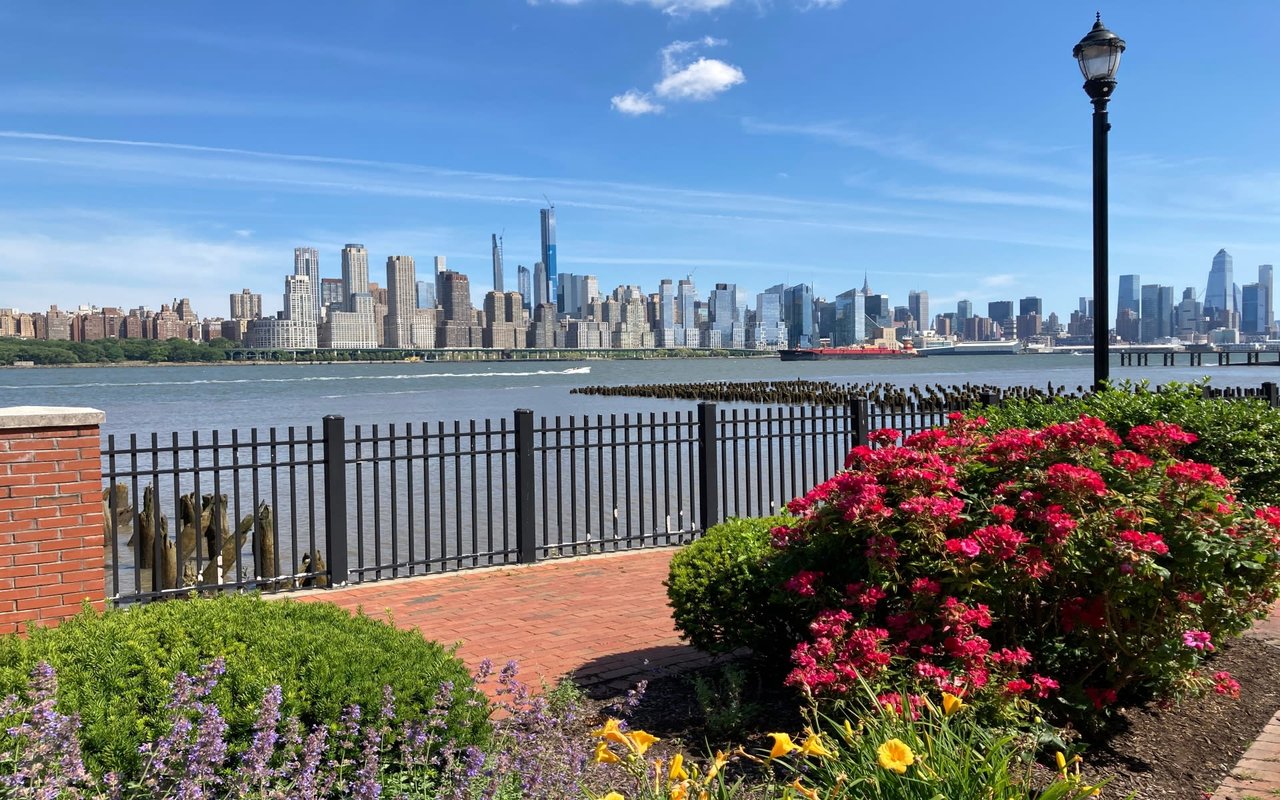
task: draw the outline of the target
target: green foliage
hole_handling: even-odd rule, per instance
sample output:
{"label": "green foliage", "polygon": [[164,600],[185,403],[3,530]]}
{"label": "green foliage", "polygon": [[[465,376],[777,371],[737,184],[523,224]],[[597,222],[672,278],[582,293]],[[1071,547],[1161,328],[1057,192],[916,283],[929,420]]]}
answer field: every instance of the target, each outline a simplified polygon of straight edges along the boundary
{"label": "green foliage", "polygon": [[0,338],[0,365],[11,365],[17,361],[29,361],[39,365],[116,363],[128,361],[198,363],[224,361],[228,347],[235,344],[220,340],[208,343],[199,343],[175,338],[165,341],[134,339],[110,339],[82,342],[9,338]]}
{"label": "green foliage", "polygon": [[736,665],[726,665],[718,671],[718,675],[696,672],[691,678],[694,696],[703,716],[705,731],[713,739],[729,739],[749,728],[760,709],[758,704],[743,700],[749,673]]}
{"label": "green foliage", "polygon": [[1234,483],[1242,500],[1258,503],[1280,502],[1280,427],[1280,409],[1272,409],[1262,400],[1231,400],[1207,399],[1202,395],[1206,383],[1168,384],[1153,392],[1145,381],[1137,384],[1127,383],[1084,398],[1056,398],[1049,400],[1011,400],[969,413],[986,418],[991,431],[1012,428],[1035,428],[1079,418],[1082,414],[1098,417],[1124,437],[1132,427],[1163,420],[1195,433],[1200,440],[1184,449],[1184,457],[1214,465]]}
{"label": "green foliage", "polygon": [[711,528],[703,537],[681,550],[672,560],[666,586],[676,626],[695,647],[708,653],[723,654],[745,647],[759,654],[773,653],[776,648],[768,646],[783,637],[789,642],[795,632],[788,629],[786,617],[772,613],[774,587],[782,582],[773,564],[770,529],[795,521],[789,515],[755,519],[731,519]]}
{"label": "green foliage", "polygon": [[179,671],[194,675],[217,658],[225,659],[226,670],[212,696],[230,725],[228,741],[236,748],[251,742],[253,721],[264,692],[276,683],[282,687],[282,715],[297,715],[305,725],[335,725],[345,708],[356,703],[373,716],[382,705],[384,685],[392,688],[400,720],[425,720],[444,680],[453,684],[446,737],[464,744],[483,740],[487,729],[487,705],[475,690],[465,667],[450,651],[412,631],[402,631],[385,622],[351,614],[331,604],[263,600],[255,596],[226,596],[157,603],[101,613],[88,610],[54,628],[36,628],[25,638],[10,636],[0,639],[0,696],[20,692],[37,662],[49,662],[59,673],[59,710],[80,716],[87,760],[93,768],[134,774],[139,766],[137,747],[162,735],[173,679]]}

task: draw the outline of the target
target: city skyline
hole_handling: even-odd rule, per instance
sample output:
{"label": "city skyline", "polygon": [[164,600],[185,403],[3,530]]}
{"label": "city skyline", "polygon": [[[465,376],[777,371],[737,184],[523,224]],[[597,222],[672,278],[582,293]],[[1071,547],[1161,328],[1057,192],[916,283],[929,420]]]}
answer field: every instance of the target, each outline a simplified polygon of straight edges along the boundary
{"label": "city skyline", "polygon": [[[892,298],[927,288],[934,307],[1034,292],[1062,314],[1090,290],[1089,109],[1070,50],[1092,21],[1094,7],[1070,2],[1049,9],[999,1],[981,12],[942,4],[923,18],[907,9],[834,2],[579,2],[493,0],[444,8],[381,1],[366,9],[322,2],[303,20],[283,9],[230,2],[213,15],[186,8],[83,10],[69,17],[38,6],[5,6],[0,20],[25,33],[0,55],[2,74],[25,77],[0,86],[0,179],[6,187],[0,219],[0,267],[8,276],[0,306],[35,309],[84,303],[154,306],[180,296],[202,309],[221,308],[226,293],[247,287],[278,304],[281,254],[304,242],[319,250],[322,273],[334,275],[334,254],[350,240],[372,242],[374,264],[396,254],[447,255],[480,297],[489,287],[493,232],[502,230],[508,287],[544,256],[530,215],[554,201],[560,229],[553,272],[597,275],[602,286],[638,283],[653,291],[663,277],[735,282],[748,295],[781,281],[833,299],[869,271]],[[1102,9],[1105,23],[1129,42],[1112,107],[1111,275],[1140,274],[1203,292],[1203,254],[1226,248],[1243,271],[1277,259],[1275,106],[1259,102],[1280,65],[1265,33],[1280,23],[1280,8],[1257,0],[1218,8],[1177,1],[1152,9]],[[1002,75],[974,81],[972,50],[995,24],[1002,32]],[[1186,59],[1186,45],[1209,28],[1229,42],[1213,60]],[[863,29],[908,31],[890,41],[866,42]],[[1214,114],[1204,114],[1199,97],[1214,97]]]}

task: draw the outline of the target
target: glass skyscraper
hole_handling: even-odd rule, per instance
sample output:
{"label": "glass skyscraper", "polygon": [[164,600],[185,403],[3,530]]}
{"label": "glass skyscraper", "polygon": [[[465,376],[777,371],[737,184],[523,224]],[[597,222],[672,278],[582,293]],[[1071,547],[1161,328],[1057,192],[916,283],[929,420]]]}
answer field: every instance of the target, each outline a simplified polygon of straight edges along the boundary
{"label": "glass skyscraper", "polygon": [[1233,280],[1233,259],[1224,249],[1220,249],[1213,259],[1203,304],[1204,313],[1212,320],[1222,311],[1237,313],[1239,310],[1235,302],[1235,290]]}
{"label": "glass skyscraper", "polygon": [[556,227],[555,208],[552,206],[540,210],[542,263],[545,271],[545,296],[550,302],[554,302],[557,297]]}

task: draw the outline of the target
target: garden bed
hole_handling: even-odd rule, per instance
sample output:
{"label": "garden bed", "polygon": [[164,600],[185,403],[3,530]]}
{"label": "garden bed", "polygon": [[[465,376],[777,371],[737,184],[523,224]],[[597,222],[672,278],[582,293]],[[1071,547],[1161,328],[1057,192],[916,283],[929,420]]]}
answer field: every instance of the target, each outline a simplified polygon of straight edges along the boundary
{"label": "garden bed", "polygon": [[[1086,781],[1097,782],[1111,778],[1103,797],[1122,798],[1132,793],[1142,800],[1202,800],[1221,783],[1280,706],[1280,643],[1247,635],[1221,648],[1209,667],[1230,671],[1242,687],[1239,701],[1213,693],[1166,710],[1153,706],[1121,710],[1113,731],[1093,738],[1084,756]],[[768,732],[799,729],[804,725],[798,711],[799,695],[772,683],[747,679],[742,702],[755,708],[744,710],[738,735],[729,737],[709,724],[694,687],[696,679],[711,687],[723,686],[722,667],[710,667],[695,671],[659,677],[649,682],[641,704],[632,711],[631,724],[669,740],[680,740],[690,753],[701,754],[706,750],[741,745],[751,750],[768,749]],[[601,717],[614,713],[609,707],[623,699],[614,697],[595,700]],[[711,712],[731,713],[724,706]]]}

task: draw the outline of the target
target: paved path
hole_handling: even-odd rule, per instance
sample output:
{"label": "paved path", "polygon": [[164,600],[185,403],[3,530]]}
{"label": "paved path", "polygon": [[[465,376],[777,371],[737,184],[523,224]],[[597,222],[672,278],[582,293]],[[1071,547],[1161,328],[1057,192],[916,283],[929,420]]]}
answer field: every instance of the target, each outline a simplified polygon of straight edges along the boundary
{"label": "paved path", "polygon": [[[1269,721],[1262,732],[1212,796],[1212,800],[1245,800],[1249,798],[1274,798],[1280,795],[1280,710]],[[1246,635],[1253,636],[1272,642],[1280,642],[1280,610],[1275,609],[1267,620],[1258,622]]]}
{"label": "paved path", "polygon": [[471,667],[487,656],[499,667],[512,658],[519,662],[521,679],[537,687],[539,677],[550,682],[570,673],[580,685],[621,691],[666,669],[710,663],[710,657],[681,642],[674,627],[663,584],[670,560],[678,548],[662,548],[543,562],[527,566],[486,569],[366,584],[334,591],[316,590],[297,599],[328,601],[351,610],[361,607],[370,616],[380,617],[389,612],[397,626],[419,629],[426,637],[447,644],[460,643],[458,654]]}

